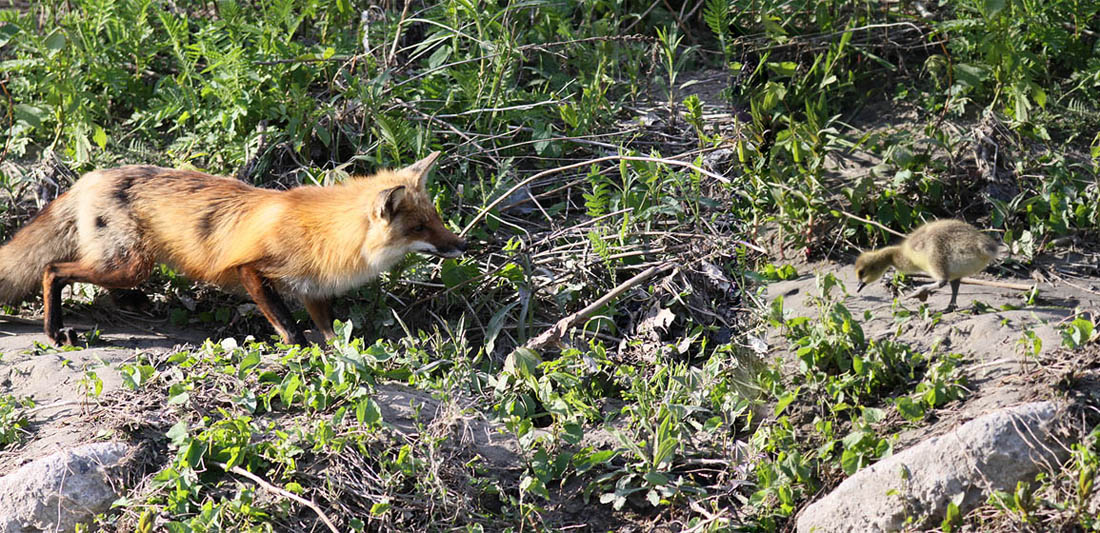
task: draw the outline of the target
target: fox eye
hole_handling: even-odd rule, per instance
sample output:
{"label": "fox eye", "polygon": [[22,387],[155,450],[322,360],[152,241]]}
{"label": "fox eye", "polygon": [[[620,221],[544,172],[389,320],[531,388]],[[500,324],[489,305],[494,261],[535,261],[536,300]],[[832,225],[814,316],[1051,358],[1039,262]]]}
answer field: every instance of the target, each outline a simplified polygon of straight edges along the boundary
{"label": "fox eye", "polygon": [[411,230],[416,233],[422,232],[426,229],[424,224],[419,224],[417,225]]}

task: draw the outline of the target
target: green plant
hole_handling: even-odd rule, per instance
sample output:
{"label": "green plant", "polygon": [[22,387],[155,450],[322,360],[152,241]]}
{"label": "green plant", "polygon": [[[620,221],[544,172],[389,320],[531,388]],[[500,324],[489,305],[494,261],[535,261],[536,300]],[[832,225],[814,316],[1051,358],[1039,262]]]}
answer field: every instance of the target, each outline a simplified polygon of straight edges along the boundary
{"label": "green plant", "polygon": [[916,386],[912,395],[898,397],[894,402],[898,411],[902,416],[911,421],[918,421],[924,418],[926,414],[932,410],[943,406],[964,396],[966,391],[965,378],[958,367],[961,356],[957,354],[951,354],[933,362],[925,373],[924,379]]}
{"label": "green plant", "polygon": [[891,447],[888,440],[878,437],[870,426],[881,421],[886,414],[880,409],[864,407],[861,416],[855,423],[855,429],[842,439],[843,449],[841,456],[841,467],[845,474],[850,475],[879,458],[890,455]]}
{"label": "green plant", "polygon": [[25,409],[34,407],[35,403],[29,398],[18,398],[10,394],[0,397],[0,450],[11,444],[18,443],[26,432],[30,422],[25,413]]}
{"label": "green plant", "polygon": [[1093,322],[1083,317],[1078,317],[1071,321],[1062,332],[1062,345],[1073,350],[1085,344],[1100,339],[1100,331],[1095,330]]}
{"label": "green plant", "polygon": [[1023,481],[1019,481],[1015,489],[1011,494],[998,490],[993,492],[989,497],[990,503],[1017,516],[1020,522],[1025,523],[1031,523],[1034,519],[1034,513],[1036,509],[1035,492],[1030,483]]}

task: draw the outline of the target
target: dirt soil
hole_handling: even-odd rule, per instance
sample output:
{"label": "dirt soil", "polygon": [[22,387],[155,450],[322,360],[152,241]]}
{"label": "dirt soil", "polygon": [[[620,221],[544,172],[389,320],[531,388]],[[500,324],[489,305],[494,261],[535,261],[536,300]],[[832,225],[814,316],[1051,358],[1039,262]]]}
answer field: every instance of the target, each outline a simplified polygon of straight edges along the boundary
{"label": "dirt soil", "polygon": [[[818,295],[817,277],[832,274],[842,281],[849,294],[843,303],[860,322],[868,339],[895,339],[920,350],[939,350],[963,355],[961,370],[968,382],[969,393],[961,405],[950,406],[929,425],[910,429],[901,433],[895,451],[926,438],[942,433],[960,423],[1002,408],[1050,396],[1059,377],[1076,371],[1075,363],[1066,358],[1061,332],[1079,311],[1092,311],[1094,321],[1100,308],[1100,278],[1073,279],[1073,285],[1060,281],[1039,282],[1029,279],[995,278],[997,282],[1039,286],[1039,296],[1034,304],[1027,305],[1024,291],[963,283],[960,288],[957,311],[936,316],[950,301],[950,287],[945,287],[932,294],[925,303],[931,312],[925,317],[919,313],[920,301],[899,297],[899,305],[913,312],[908,319],[895,318],[892,308],[894,290],[887,281],[890,275],[856,293],[857,280],[851,265],[825,262],[801,265],[799,278],[770,284],[767,295],[770,302],[782,294],[787,317],[816,317],[820,315],[813,298]],[[793,365],[797,361],[792,354],[783,352],[788,344],[773,330],[769,345],[773,347],[772,358],[780,354]],[[1043,344],[1037,357],[1023,342],[1029,329]],[[981,274],[978,279],[994,281],[993,275]],[[913,285],[918,286],[929,281],[924,278]],[[906,288],[901,294],[909,294],[913,288]]]}
{"label": "dirt soil", "polygon": [[[87,392],[96,385],[88,373],[93,373],[102,382],[101,399],[122,386],[119,366],[135,362],[142,354],[154,359],[179,349],[184,345],[200,343],[207,337],[200,331],[171,328],[158,328],[154,331],[114,325],[102,327],[104,334],[95,347],[71,351],[62,351],[51,348],[40,326],[21,322],[15,323],[0,318],[0,393],[32,398],[36,405],[32,412],[32,434],[19,446],[0,451],[0,476],[32,460],[99,438],[109,438],[105,426],[95,414],[101,409]],[[89,330],[93,324],[67,314],[66,320],[78,329]]]}

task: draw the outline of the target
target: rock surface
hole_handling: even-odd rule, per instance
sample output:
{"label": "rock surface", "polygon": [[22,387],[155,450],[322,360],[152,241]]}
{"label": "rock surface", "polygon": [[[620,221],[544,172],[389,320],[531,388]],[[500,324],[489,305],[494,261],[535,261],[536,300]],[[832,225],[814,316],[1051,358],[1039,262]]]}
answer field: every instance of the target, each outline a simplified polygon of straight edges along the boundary
{"label": "rock surface", "polygon": [[127,444],[116,442],[100,442],[86,445],[36,460],[0,478],[0,533],[70,532],[74,530],[77,524],[89,521],[98,513],[106,511],[118,496],[108,477],[108,470],[121,462],[131,448]]}
{"label": "rock surface", "polygon": [[[1000,410],[968,422],[945,434],[925,440],[856,473],[819,501],[807,507],[797,522],[797,532],[804,533],[864,531],[869,532],[897,531],[905,527],[935,527],[943,519],[948,505],[954,498],[962,514],[982,503],[993,490],[1013,491],[1018,481],[1030,479],[1043,468],[1055,467],[1069,455],[1052,434],[1053,423],[1064,411],[1058,403],[1046,401],[1026,404]],[[905,523],[908,518],[914,519],[912,524]]]}

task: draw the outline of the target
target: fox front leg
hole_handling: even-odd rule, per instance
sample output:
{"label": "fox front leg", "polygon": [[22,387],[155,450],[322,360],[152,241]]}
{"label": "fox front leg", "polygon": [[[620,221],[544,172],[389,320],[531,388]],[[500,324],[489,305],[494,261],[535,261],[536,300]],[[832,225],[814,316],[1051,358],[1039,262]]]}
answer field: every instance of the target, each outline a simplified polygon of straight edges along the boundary
{"label": "fox front leg", "polygon": [[303,302],[306,309],[311,318],[318,329],[323,335],[326,341],[330,341],[336,337],[335,333],[333,329],[333,320],[331,303],[331,299],[325,298],[313,299],[304,297]]}
{"label": "fox front leg", "polygon": [[306,347],[308,344],[303,333],[294,320],[291,313],[282,299],[272,286],[269,280],[265,279],[252,265],[243,265],[238,268],[239,280],[264,315],[278,332],[285,344],[295,344]]}

